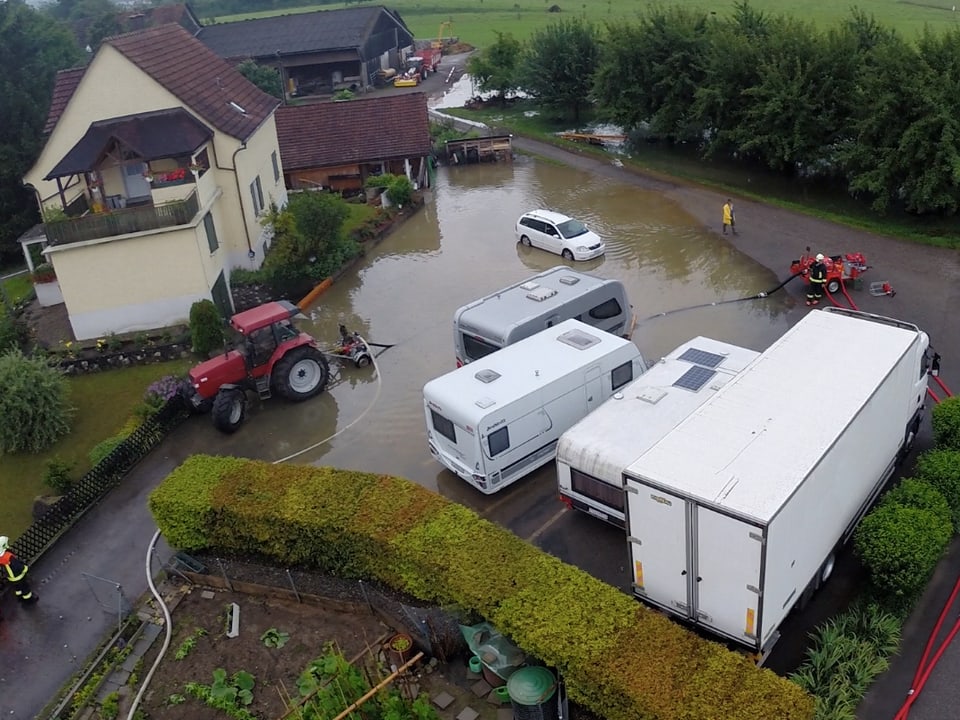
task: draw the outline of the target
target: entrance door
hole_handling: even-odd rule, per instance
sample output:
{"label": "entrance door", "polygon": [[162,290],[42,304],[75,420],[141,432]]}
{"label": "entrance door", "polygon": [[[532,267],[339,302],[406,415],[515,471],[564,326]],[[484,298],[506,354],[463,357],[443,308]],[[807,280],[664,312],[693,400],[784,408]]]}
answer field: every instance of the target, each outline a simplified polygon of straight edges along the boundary
{"label": "entrance door", "polygon": [[127,198],[142,198],[151,196],[151,186],[144,175],[147,169],[146,163],[138,162],[123,165],[123,175],[126,194]]}
{"label": "entrance door", "polygon": [[595,366],[588,369],[585,376],[586,382],[585,388],[586,390],[586,404],[589,412],[593,411],[601,404],[603,399],[602,395],[601,370],[599,367]]}
{"label": "entrance door", "polygon": [[626,493],[628,517],[628,535],[634,579],[634,591],[637,596],[684,617],[691,617],[690,581],[691,577],[688,550],[689,527],[687,502],[681,498],[645,484],[629,477],[626,483]]}
{"label": "entrance door", "polygon": [[212,298],[214,303],[225,318],[229,318],[233,313],[233,306],[230,294],[228,289],[223,271],[221,271],[211,290]]}

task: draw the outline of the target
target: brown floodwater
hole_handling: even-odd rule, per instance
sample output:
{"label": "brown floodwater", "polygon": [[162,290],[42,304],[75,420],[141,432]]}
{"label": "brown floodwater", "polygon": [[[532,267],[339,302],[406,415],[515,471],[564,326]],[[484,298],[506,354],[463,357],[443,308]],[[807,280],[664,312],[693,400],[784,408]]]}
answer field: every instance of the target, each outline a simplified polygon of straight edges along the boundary
{"label": "brown floodwater", "polygon": [[[295,461],[401,475],[477,509],[492,508],[498,497],[485,498],[441,467],[427,450],[421,391],[426,382],[455,368],[452,317],[459,306],[564,261],[556,255],[516,244],[513,228],[520,213],[538,207],[554,209],[583,220],[607,241],[607,256],[575,266],[592,274],[623,280],[640,321],[633,338],[647,360],[656,359],[697,334],[762,350],[790,326],[786,314],[796,303],[783,292],[765,299],[690,310],[643,320],[667,311],[753,295],[777,285],[777,278],[657,194],[552,163],[521,157],[514,162],[439,169],[436,187],[423,209],[372,250],[310,308],[301,326],[323,342],[334,340],[341,322],[373,342],[395,345],[378,356],[376,369],[345,366],[328,392],[303,404],[251,400],[248,422],[235,437],[217,437],[218,451],[277,460],[336,433],[340,434]],[[554,482],[552,464],[521,483],[540,487]]]}

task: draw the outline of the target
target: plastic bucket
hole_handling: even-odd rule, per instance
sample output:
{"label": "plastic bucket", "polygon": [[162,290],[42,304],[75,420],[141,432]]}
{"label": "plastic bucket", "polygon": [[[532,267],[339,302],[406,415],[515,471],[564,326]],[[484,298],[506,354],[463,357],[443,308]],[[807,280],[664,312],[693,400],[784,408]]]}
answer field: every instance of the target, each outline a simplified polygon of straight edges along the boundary
{"label": "plastic bucket", "polygon": [[470,671],[474,673],[481,673],[483,666],[481,661],[478,656],[475,655],[470,657],[468,664]]}

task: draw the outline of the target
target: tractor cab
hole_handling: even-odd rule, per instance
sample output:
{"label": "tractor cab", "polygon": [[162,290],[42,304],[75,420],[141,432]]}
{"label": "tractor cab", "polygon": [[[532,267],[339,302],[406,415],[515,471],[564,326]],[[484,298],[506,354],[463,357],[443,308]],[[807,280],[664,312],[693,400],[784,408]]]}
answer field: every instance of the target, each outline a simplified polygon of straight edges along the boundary
{"label": "tractor cab", "polygon": [[234,335],[233,345],[244,358],[247,368],[251,375],[258,376],[264,374],[262,370],[271,364],[274,353],[287,342],[299,340],[302,335],[308,343],[313,340],[306,334],[301,334],[290,319],[302,313],[298,307],[287,301],[278,301],[256,307],[233,316],[229,322]]}

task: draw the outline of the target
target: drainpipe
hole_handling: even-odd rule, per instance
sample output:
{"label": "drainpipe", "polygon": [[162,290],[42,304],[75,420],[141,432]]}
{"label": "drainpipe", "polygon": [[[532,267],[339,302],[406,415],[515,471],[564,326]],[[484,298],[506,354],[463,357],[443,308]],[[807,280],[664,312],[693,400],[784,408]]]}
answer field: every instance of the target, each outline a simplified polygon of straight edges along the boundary
{"label": "drainpipe", "polygon": [[245,139],[238,148],[232,153],[232,167],[223,167],[219,165],[219,161],[216,154],[215,145],[212,145],[216,162],[217,169],[232,171],[234,175],[243,222],[245,237],[248,248],[248,258],[252,260],[257,256],[252,247],[249,230],[246,221],[245,217],[242,191],[240,187],[239,178],[236,168],[236,155],[247,148]]}

